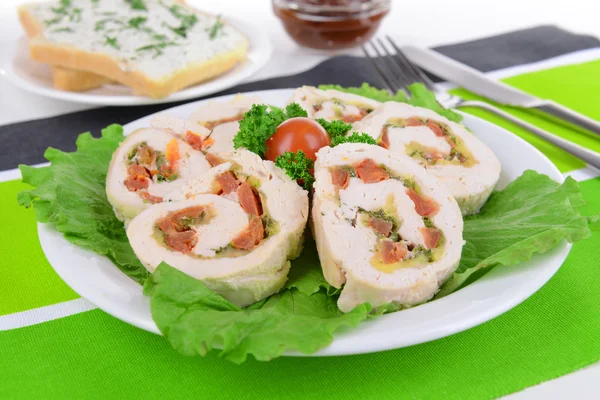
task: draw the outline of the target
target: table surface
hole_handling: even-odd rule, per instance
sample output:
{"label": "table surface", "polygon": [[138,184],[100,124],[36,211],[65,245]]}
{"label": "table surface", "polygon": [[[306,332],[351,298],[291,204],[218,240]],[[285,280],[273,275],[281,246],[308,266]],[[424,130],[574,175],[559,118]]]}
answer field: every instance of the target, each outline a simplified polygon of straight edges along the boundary
{"label": "table surface", "polygon": [[[401,43],[423,46],[432,46],[464,41],[543,24],[554,24],[577,33],[583,33],[600,37],[600,25],[597,20],[600,10],[600,2],[596,0],[422,0],[416,1],[392,0],[392,10],[382,25],[381,31],[393,35]],[[339,53],[316,51],[300,48],[288,38],[276,17],[272,13],[270,0],[186,0],[191,4],[216,14],[230,15],[259,24],[272,40],[274,51],[271,62],[251,79],[256,80],[297,73],[309,69],[326,58]],[[4,79],[0,79],[0,125],[60,114],[93,107],[44,98],[28,93],[12,85]],[[510,400],[564,398],[593,399],[600,391],[600,362],[592,366],[505,397]],[[16,6],[32,0],[0,0],[0,61],[10,56],[7,52],[10,44],[23,34],[16,16]],[[359,55],[359,51],[351,50],[343,53]],[[435,21],[435,28],[432,27],[431,21]]]}

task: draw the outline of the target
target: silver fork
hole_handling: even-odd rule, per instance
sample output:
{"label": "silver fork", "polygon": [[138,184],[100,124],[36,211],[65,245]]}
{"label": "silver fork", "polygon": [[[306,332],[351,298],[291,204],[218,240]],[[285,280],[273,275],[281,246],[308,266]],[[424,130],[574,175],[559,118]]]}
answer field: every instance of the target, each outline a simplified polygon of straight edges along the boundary
{"label": "silver fork", "polygon": [[549,132],[527,122],[519,119],[504,111],[485,102],[465,100],[460,97],[438,89],[432,80],[417,66],[410,61],[390,37],[386,35],[387,43],[379,37],[362,46],[362,50],[377,71],[388,91],[393,94],[400,90],[410,93],[407,88],[410,84],[419,82],[425,85],[430,91],[434,92],[439,103],[446,108],[477,107],[491,112],[525,129],[554,144],[573,155],[585,161],[596,168],[600,168],[600,153],[591,150],[554,135]]}

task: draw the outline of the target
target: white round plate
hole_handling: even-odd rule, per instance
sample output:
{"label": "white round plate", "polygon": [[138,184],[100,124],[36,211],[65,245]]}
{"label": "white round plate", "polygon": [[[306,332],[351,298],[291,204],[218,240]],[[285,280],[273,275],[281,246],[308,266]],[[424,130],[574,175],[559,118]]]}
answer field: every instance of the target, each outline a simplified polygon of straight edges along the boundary
{"label": "white round plate", "polygon": [[174,93],[166,98],[154,99],[133,94],[131,88],[117,84],[110,84],[84,92],[70,92],[53,88],[50,66],[32,60],[29,56],[27,38],[23,37],[14,43],[13,58],[5,61],[0,67],[0,72],[5,75],[8,80],[25,90],[48,97],[71,102],[97,105],[128,106],[174,102],[205,96],[234,86],[247,79],[263,67],[269,61],[272,51],[272,47],[267,34],[254,26],[238,19],[229,17],[225,20],[245,35],[249,41],[250,45],[246,59],[231,70],[211,80],[187,88]]}
{"label": "white round plate", "polygon": [[[528,262],[509,267],[497,267],[476,282],[444,298],[413,308],[386,315],[371,321],[367,321],[356,328],[336,335],[332,344],[314,355],[340,355],[372,352],[403,347],[438,339],[470,328],[485,322],[511,309],[533,294],[549,280],[562,264],[571,248],[564,240],[550,252],[534,257]],[[106,312],[126,322],[151,332],[160,333],[151,317],[148,298],[142,295],[142,287],[124,275],[106,258],[71,244],[60,234],[47,225],[38,224],[41,245],[49,261],[59,275],[71,288]],[[502,188],[522,174],[528,168],[545,174],[562,183],[563,177],[553,164],[534,147],[506,130],[471,115],[464,114],[464,123],[485,143],[493,149],[503,166],[498,188]],[[260,97],[265,104],[283,105],[292,93],[292,89],[284,89],[248,93]],[[186,118],[206,100],[171,108],[168,113]],[[149,126],[151,115],[124,126],[127,134],[138,128]],[[225,100],[233,96],[225,96],[217,100]]]}

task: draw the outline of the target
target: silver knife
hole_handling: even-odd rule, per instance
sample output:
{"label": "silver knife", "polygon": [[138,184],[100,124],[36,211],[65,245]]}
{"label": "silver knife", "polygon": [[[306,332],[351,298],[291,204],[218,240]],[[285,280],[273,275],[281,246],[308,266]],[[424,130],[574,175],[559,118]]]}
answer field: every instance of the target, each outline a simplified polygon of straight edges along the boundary
{"label": "silver knife", "polygon": [[600,135],[600,122],[588,117],[550,100],[540,99],[501,82],[490,78],[481,72],[432,50],[411,46],[403,46],[402,50],[407,57],[417,65],[441,78],[459,85],[475,93],[502,104],[539,110],[547,113]]}

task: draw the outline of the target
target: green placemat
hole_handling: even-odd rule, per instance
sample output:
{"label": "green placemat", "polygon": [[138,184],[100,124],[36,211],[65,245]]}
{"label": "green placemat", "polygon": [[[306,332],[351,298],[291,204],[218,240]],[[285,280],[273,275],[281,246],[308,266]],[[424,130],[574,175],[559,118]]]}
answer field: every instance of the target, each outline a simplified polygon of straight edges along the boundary
{"label": "green placemat", "polygon": [[[127,325],[98,310],[90,311],[26,327],[0,332],[0,398],[188,398],[287,399],[310,398],[345,399],[354,398],[367,399],[432,398],[439,399],[494,398],[562,375],[600,360],[600,304],[597,300],[600,275],[596,250],[600,244],[600,234],[596,232],[591,239],[576,244],[564,265],[545,287],[522,304],[494,320],[462,333],[430,343],[376,354],[325,358],[281,358],[264,364],[251,359],[240,367],[211,355],[205,358],[187,358],[176,354],[162,338]],[[14,198],[23,184],[14,181],[0,183],[0,218],[10,229],[0,230],[3,251],[0,263],[0,316],[78,298],[55,274],[44,258],[38,243],[33,211],[19,208]],[[507,82],[535,94],[548,97],[598,118],[600,111],[588,107],[600,90],[600,61],[538,72],[511,78]],[[468,110],[508,128],[540,148],[565,172],[584,167],[580,161],[522,131],[479,110]],[[527,112],[512,111],[521,117],[576,142],[598,149],[600,141],[588,135],[553,124]],[[600,212],[600,177],[582,183],[583,192],[589,203],[586,212]],[[549,80],[554,86],[551,92],[546,91]],[[472,94],[460,91],[467,98]]]}

